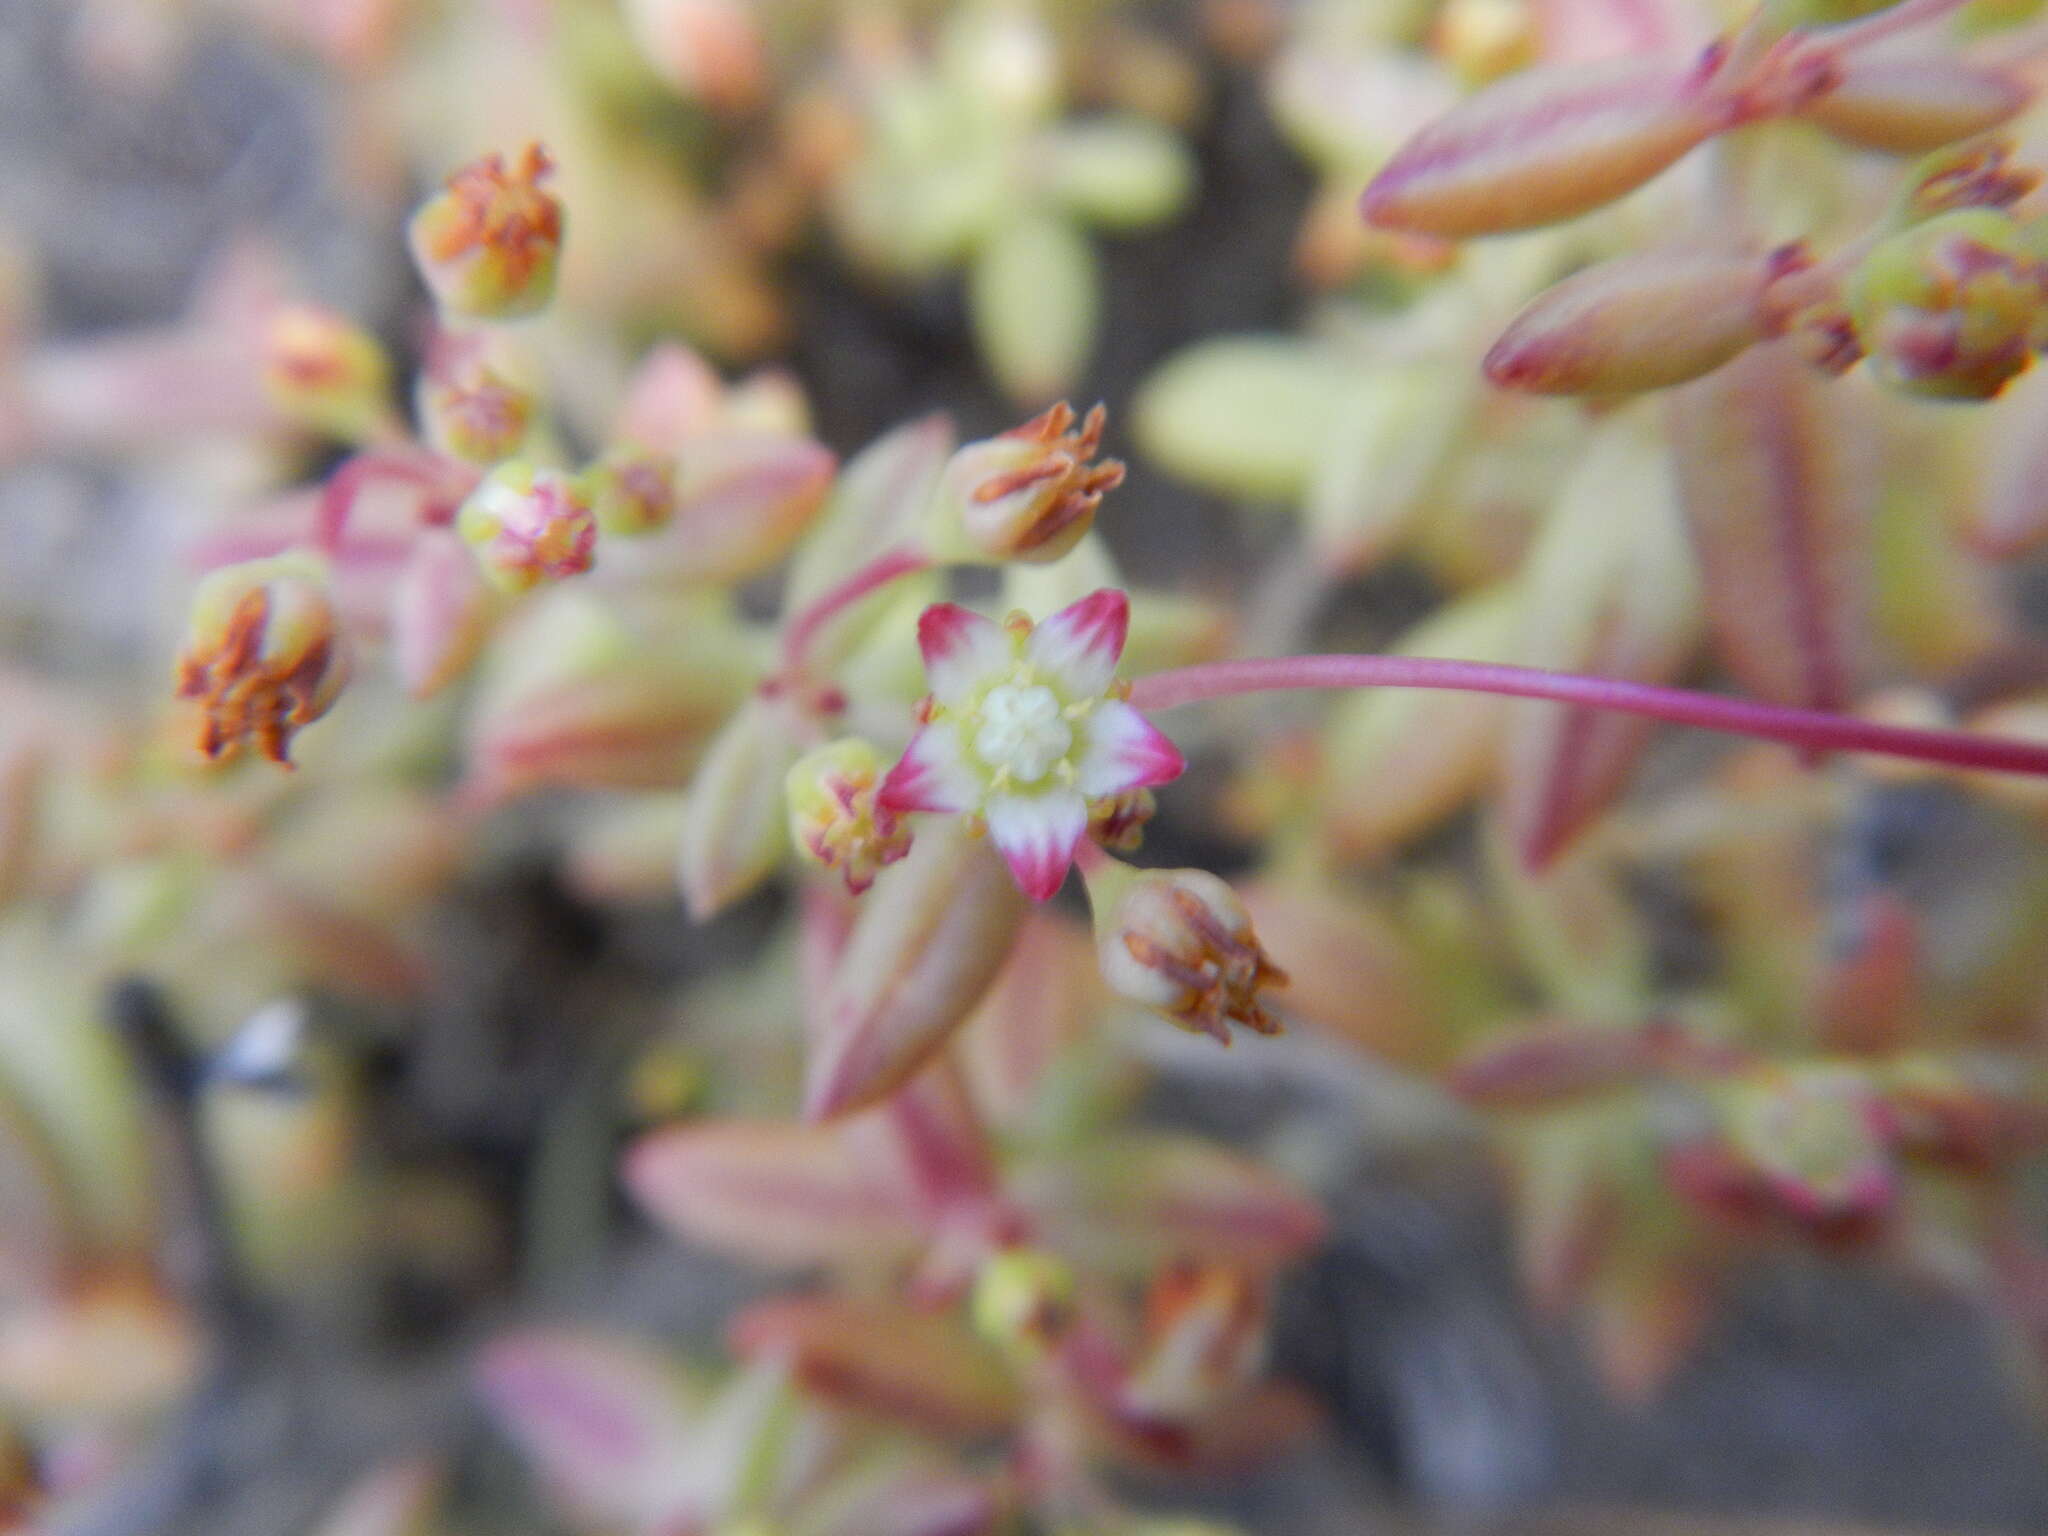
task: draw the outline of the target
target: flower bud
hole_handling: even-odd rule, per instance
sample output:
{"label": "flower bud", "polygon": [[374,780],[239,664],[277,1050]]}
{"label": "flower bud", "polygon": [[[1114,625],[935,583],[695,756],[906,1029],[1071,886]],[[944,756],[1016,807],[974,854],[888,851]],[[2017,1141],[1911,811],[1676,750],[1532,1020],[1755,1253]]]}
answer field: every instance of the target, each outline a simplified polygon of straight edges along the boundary
{"label": "flower bud", "polygon": [[1120,996],[1156,1012],[1181,1027],[1228,1044],[1233,1023],[1262,1034],[1277,1034],[1281,1027],[1263,1008],[1259,995],[1263,989],[1284,984],[1285,977],[1260,944],[1242,905],[1226,882],[1202,870],[1140,871],[1109,861],[1088,874],[1089,897],[1094,907],[1099,959],[1105,980]]}
{"label": "flower bud", "polygon": [[1662,388],[1707,374],[1768,334],[1762,298],[1783,260],[1705,252],[1664,251],[1620,258],[1585,269],[1544,292],[1518,316],[1488,352],[1482,365],[1489,380],[1502,387],[1548,394],[1613,394]]}
{"label": "flower bud", "polygon": [[881,868],[903,857],[911,846],[911,830],[892,812],[877,806],[874,799],[882,774],[882,761],[872,745],[861,738],[847,737],[810,752],[791,766],[786,781],[791,835],[799,850],[826,868],[841,870],[848,890],[857,895],[868,889]]}
{"label": "flower bud", "polygon": [[657,531],[672,522],[677,509],[677,461],[667,454],[623,449],[606,455],[582,477],[592,503],[596,525],[604,534],[629,537]]}
{"label": "flower bud", "polygon": [[1116,794],[1099,797],[1089,803],[1088,837],[1112,852],[1133,853],[1142,845],[1144,830],[1157,812],[1156,797],[1149,788],[1140,787]]}
{"label": "flower bud", "polygon": [[217,759],[253,742],[272,761],[288,765],[290,741],[297,730],[326,714],[350,676],[350,655],[332,599],[324,564],[311,554],[296,552],[221,568],[206,576],[195,593],[187,641],[176,667],[176,696],[201,702],[203,712],[197,744],[208,759]]}
{"label": "flower bud", "polygon": [[535,414],[536,402],[534,392],[509,378],[481,358],[470,357],[422,375],[416,394],[417,411],[426,438],[439,453],[459,461],[490,466],[515,455],[526,442]]}
{"label": "flower bud", "polygon": [[2012,144],[2001,140],[1985,140],[1963,145],[1928,157],[1915,168],[1914,179],[1900,200],[1900,212],[1903,223],[1918,223],[1942,213],[1965,208],[2007,208],[2017,203],[2041,184],[2041,174],[2032,168],[2012,164]]}
{"label": "flower bud", "polygon": [[1705,90],[1715,60],[1700,62],[1636,58],[1594,65],[1543,67],[1512,76],[1476,95],[1416,134],[1390,160],[1364,192],[1360,206],[1367,222],[1385,228],[1456,239],[1528,228],[1577,216],[1608,203],[1648,181],[1726,124],[1727,110]]}
{"label": "flower bud", "polygon": [[1071,1324],[1074,1314],[1074,1277],[1065,1263],[1048,1252],[1014,1247],[996,1253],[983,1263],[976,1281],[971,1307],[975,1328],[985,1338],[1014,1355],[1026,1358],[1042,1356],[1055,1346]]}
{"label": "flower bud", "polygon": [[418,538],[393,588],[391,614],[391,641],[394,661],[404,688],[415,699],[427,699],[470,668],[490,633],[497,608],[493,593],[463,541],[451,529],[426,529]]}
{"label": "flower bud", "polygon": [[967,444],[956,451],[944,470],[932,507],[944,525],[933,541],[948,552],[957,549],[968,559],[1041,563],[1058,559],[1074,547],[1091,526],[1103,494],[1123,481],[1125,466],[1118,460],[1093,461],[1107,417],[1103,406],[1094,407],[1076,430],[1073,410],[1062,402],[1021,426],[996,437]]}
{"label": "flower bud", "polygon": [[2020,80],[1945,53],[1905,56],[1851,53],[1839,62],[1835,84],[1803,107],[1798,115],[1837,138],[1863,148],[1901,154],[1921,154],[1988,131],[2012,118],[2028,103],[2030,92]]}
{"label": "flower bud", "polygon": [[516,462],[497,467],[472,493],[457,515],[457,532],[471,545],[486,576],[501,590],[517,595],[544,581],[588,571],[594,558],[596,524],[588,496],[582,484],[558,472]]}
{"label": "flower bud", "polygon": [[293,305],[280,309],[270,321],[264,345],[263,385],[271,401],[285,415],[312,428],[347,441],[359,441],[372,435],[389,415],[390,364],[381,345],[371,334],[341,315],[317,306]]}
{"label": "flower bud", "polygon": [[441,308],[453,314],[489,320],[520,318],[542,311],[552,299],[563,232],[563,209],[559,200],[539,186],[554,169],[544,150],[534,143],[511,166],[496,152],[469,163],[449,178],[445,190],[424,204],[414,215],[408,232],[415,261]]}
{"label": "flower bud", "polygon": [[2019,225],[2003,213],[1988,209],[1966,209],[1942,215],[1890,237],[1872,250],[1852,275],[1848,287],[1849,308],[1862,344],[1885,381],[1907,392],[1939,398],[1983,399],[1995,396],[2005,384],[2028,367],[2033,351],[2048,341],[2048,269]]}

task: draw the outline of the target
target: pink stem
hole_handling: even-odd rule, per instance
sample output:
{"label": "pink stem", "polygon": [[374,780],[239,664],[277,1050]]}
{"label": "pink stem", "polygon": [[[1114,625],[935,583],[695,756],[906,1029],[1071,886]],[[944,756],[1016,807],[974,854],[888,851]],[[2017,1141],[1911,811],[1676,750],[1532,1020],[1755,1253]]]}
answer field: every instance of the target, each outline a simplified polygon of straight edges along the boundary
{"label": "pink stem", "polygon": [[437,459],[419,451],[372,449],[357,453],[342,463],[325,482],[316,508],[313,535],[314,545],[329,556],[338,556],[354,504],[365,489],[380,480],[405,480],[431,492],[446,489],[448,481],[445,466]]}
{"label": "pink stem", "polygon": [[789,623],[784,634],[782,652],[784,672],[792,674],[800,671],[822,628],[844,610],[890,582],[930,568],[931,557],[911,547],[897,547],[878,556],[808,602]]}
{"label": "pink stem", "polygon": [[1317,655],[1291,658],[1224,661],[1159,672],[1135,681],[1130,701],[1140,709],[1159,710],[1210,699],[1277,690],[1372,687],[1403,687],[1490,693],[1588,706],[1785,744],[1811,752],[1869,752],[1949,766],[2048,777],[2048,744],[1960,732],[1891,726],[1826,712],[1783,707],[1689,691],[1518,666],[1444,659],[1375,655]]}

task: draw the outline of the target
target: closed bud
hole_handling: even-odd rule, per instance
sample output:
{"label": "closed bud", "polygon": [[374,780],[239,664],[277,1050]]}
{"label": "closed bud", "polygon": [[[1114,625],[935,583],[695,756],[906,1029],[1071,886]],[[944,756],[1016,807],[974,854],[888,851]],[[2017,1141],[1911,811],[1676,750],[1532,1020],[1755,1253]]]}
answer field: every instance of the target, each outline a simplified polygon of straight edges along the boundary
{"label": "closed bud", "polygon": [[972,1300],[973,1323],[982,1336],[1012,1354],[1026,1358],[1042,1357],[1056,1346],[1074,1319],[1074,1277],[1064,1261],[1041,1250],[1014,1248],[994,1253],[984,1262],[977,1277]]}
{"label": "closed bud", "polygon": [[2029,366],[2034,351],[2048,340],[2048,268],[2020,226],[2004,213],[1989,209],[1965,209],[1939,216],[1888,238],[1871,251],[1851,276],[1848,287],[1849,308],[1862,345],[1885,381],[1906,392],[1939,398],[1988,399]]}
{"label": "closed bud", "polygon": [[559,472],[516,461],[494,470],[465,501],[457,517],[457,530],[475,551],[482,570],[496,587],[510,593],[523,593],[543,581],[588,571],[595,555],[596,523],[588,495],[581,483]]}
{"label": "closed bud", "polygon": [[390,364],[380,343],[365,330],[341,315],[317,306],[291,305],[273,315],[264,339],[263,385],[274,406],[295,421],[346,441],[360,441],[374,434],[389,418]]}
{"label": "closed bud", "polygon": [[2033,191],[2041,182],[2041,174],[2032,168],[2011,163],[2012,146],[2003,140],[1984,140],[1930,156],[1916,167],[1914,180],[1900,200],[1902,222],[1917,223],[1943,213],[1966,208],[2003,208],[2012,206]]}
{"label": "closed bud", "polygon": [[668,525],[675,516],[677,501],[675,458],[666,454],[628,449],[607,454],[587,471],[582,479],[591,501],[597,526],[605,535],[633,536],[654,532]]}
{"label": "closed bud", "polygon": [[415,212],[409,230],[411,249],[423,277],[441,308],[452,314],[486,320],[503,320],[533,315],[552,300],[563,233],[563,206],[542,184],[554,167],[545,152],[535,143],[510,164],[496,152],[469,163],[448,179],[445,189]]}
{"label": "closed bud", "polygon": [[1715,58],[1696,62],[1632,59],[1595,65],[1544,67],[1513,75],[1468,100],[1412,137],[1390,160],[1362,195],[1361,209],[1368,222],[1384,228],[1454,239],[1512,231],[1567,219],[1600,207],[1648,181],[1728,123],[1728,108],[1708,90]]}
{"label": "closed bud", "polygon": [[1662,388],[1707,374],[1768,334],[1763,295],[1788,258],[1666,251],[1619,258],[1585,269],[1543,293],[1516,318],[1484,358],[1484,373],[1498,386],[1545,394],[1615,394]]}
{"label": "closed bud", "polygon": [[452,530],[428,529],[418,537],[392,592],[391,639],[394,660],[403,686],[413,698],[427,699],[471,667],[491,631],[499,604],[469,550]]}
{"label": "closed bud", "polygon": [[1105,848],[1118,853],[1134,852],[1142,845],[1144,830],[1156,813],[1157,801],[1151,789],[1141,787],[1092,800],[1089,807],[1088,837]]}
{"label": "closed bud", "polygon": [[967,444],[955,452],[943,472],[932,507],[942,523],[933,543],[945,551],[984,561],[1050,562],[1068,553],[1091,527],[1103,494],[1122,482],[1126,468],[1117,459],[1095,461],[1107,415],[1099,404],[1077,425],[1072,409],[1062,402],[1021,426],[996,437]]}
{"label": "closed bud", "polygon": [[783,714],[758,696],[740,709],[711,744],[691,786],[679,851],[679,879],[691,916],[702,921],[749,893],[774,870],[785,849],[782,788],[795,752]]}
{"label": "closed bud", "polygon": [[421,377],[415,399],[424,436],[440,454],[468,463],[491,466],[514,455],[525,445],[535,416],[536,400],[533,391],[473,354],[429,371]]}
{"label": "closed bud", "polygon": [[1799,115],[1837,138],[1863,148],[1902,154],[1924,153],[1988,131],[2014,117],[2027,103],[2031,94],[2023,82],[2004,73],[1974,65],[1949,53],[1905,56],[1851,53],[1840,61],[1834,85],[1803,107]]}
{"label": "closed bud", "polygon": [[840,871],[850,892],[857,895],[868,889],[881,868],[905,856],[911,845],[911,831],[898,816],[874,802],[884,766],[873,745],[863,739],[848,737],[811,751],[791,766],[786,781],[791,837],[800,851],[824,867]]}
{"label": "closed bud", "polygon": [[1202,870],[1141,871],[1104,859],[1086,874],[1094,914],[1099,959],[1105,980],[1117,994],[1159,1014],[1182,1028],[1229,1043],[1232,1024],[1263,1034],[1277,1034],[1281,1026],[1262,1007],[1261,993],[1286,981],[1259,942],[1245,909],[1227,883]]}
{"label": "closed bud", "polygon": [[176,667],[176,695],[202,706],[197,745],[214,760],[253,743],[273,762],[288,763],[291,739],[299,729],[324,715],[337,699],[350,673],[350,654],[338,620],[324,564],[316,556],[297,552],[221,568],[207,575],[195,594],[186,644]]}
{"label": "closed bud", "polygon": [[[635,571],[687,583],[734,583],[777,566],[807,530],[831,489],[837,462],[829,450],[808,438],[750,431],[722,430],[689,440],[670,461],[661,450],[626,447],[587,476],[602,511],[629,524],[638,519],[646,538],[625,552]],[[663,465],[668,465],[672,500],[666,515],[661,514]]]}

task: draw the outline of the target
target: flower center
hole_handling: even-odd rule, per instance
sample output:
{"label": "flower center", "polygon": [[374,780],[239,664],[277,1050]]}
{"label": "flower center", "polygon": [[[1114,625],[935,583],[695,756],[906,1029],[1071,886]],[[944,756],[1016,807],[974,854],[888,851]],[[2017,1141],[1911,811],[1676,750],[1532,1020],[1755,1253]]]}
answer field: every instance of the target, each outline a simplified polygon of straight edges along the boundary
{"label": "flower center", "polygon": [[992,688],[981,702],[979,727],[974,740],[975,751],[990,768],[1007,771],[1015,781],[1026,784],[1039,782],[1072,749],[1074,737],[1057,695],[1044,685],[1005,683]]}

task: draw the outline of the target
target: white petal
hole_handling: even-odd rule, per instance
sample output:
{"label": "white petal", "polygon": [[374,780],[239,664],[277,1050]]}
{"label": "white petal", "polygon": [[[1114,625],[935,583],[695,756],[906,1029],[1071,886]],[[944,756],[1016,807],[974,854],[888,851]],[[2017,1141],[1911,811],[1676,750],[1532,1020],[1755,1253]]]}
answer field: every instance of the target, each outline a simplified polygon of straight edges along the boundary
{"label": "white petal", "polygon": [[947,718],[922,726],[909,742],[901,759],[893,766],[877,792],[877,805],[896,812],[960,812],[976,808],[986,789],[982,778],[968,763],[956,722]]}
{"label": "white petal", "polygon": [[931,690],[941,703],[957,704],[986,682],[1011,670],[1016,653],[1010,634],[990,619],[956,604],[941,603],[926,608],[919,619],[918,638]]}
{"label": "white petal", "polygon": [[1021,890],[1033,900],[1044,901],[1057,892],[1064,880],[1079,841],[1085,832],[1088,818],[1085,798],[1076,791],[1061,789],[1034,795],[1003,795],[992,798],[985,809],[990,838],[1006,861]]}
{"label": "white petal", "polygon": [[1101,702],[1089,715],[1084,726],[1085,744],[1076,766],[1076,786],[1085,795],[1096,797],[1163,783],[1178,777],[1185,768],[1185,759],[1171,741],[1131,704],[1114,699]]}
{"label": "white petal", "polygon": [[1108,689],[1124,647],[1129,618],[1128,598],[1121,590],[1104,588],[1048,617],[1033,630],[1025,646],[1025,658],[1072,703],[1099,697]]}

